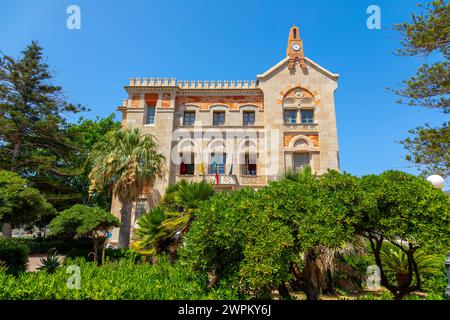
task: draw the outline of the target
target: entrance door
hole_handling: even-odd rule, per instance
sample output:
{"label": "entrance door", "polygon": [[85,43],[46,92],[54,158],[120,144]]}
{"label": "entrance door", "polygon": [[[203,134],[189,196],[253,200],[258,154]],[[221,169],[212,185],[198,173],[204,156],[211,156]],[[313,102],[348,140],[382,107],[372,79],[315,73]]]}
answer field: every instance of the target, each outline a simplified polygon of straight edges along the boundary
{"label": "entrance door", "polygon": [[310,166],[310,158],[309,154],[305,153],[298,153],[293,155],[293,167],[294,171],[301,171],[308,166]]}

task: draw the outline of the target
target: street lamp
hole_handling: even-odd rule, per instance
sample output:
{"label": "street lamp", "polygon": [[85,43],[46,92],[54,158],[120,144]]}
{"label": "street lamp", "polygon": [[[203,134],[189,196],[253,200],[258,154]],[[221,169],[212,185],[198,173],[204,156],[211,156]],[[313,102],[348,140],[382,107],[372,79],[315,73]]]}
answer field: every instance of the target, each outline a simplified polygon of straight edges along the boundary
{"label": "street lamp", "polygon": [[[445,184],[444,178],[438,175],[432,175],[427,178],[427,180],[437,189],[443,189],[443,188]],[[446,261],[445,262],[445,266],[447,271],[448,283],[446,294],[446,296],[450,297],[450,253],[447,253]]]}

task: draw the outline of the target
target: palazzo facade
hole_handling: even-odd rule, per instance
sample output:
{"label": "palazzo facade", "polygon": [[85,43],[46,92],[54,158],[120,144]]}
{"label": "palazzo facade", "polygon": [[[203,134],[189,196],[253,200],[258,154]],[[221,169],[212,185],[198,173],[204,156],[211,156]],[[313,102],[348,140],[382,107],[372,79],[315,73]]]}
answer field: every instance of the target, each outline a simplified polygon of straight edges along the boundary
{"label": "palazzo facade", "polygon": [[[211,181],[218,189],[231,190],[247,187],[257,188],[266,185],[271,179],[275,179],[288,170],[300,170],[309,165],[314,173],[322,174],[329,169],[339,170],[339,153],[336,122],[334,96],[339,75],[329,71],[304,55],[303,46],[298,27],[290,29],[285,57],[271,68],[250,81],[178,81],[172,78],[132,78],[125,88],[128,96],[118,108],[122,115],[122,126],[128,128],[140,128],[143,134],[151,134],[156,137],[160,151],[165,157],[167,169],[165,179],[158,181],[152,191],[144,190],[142,196],[133,207],[132,226],[140,215],[158,202],[167,186],[181,180],[196,181],[204,180]],[[119,217],[121,205],[117,199],[113,199],[112,212]],[[113,240],[118,237],[114,231]]]}

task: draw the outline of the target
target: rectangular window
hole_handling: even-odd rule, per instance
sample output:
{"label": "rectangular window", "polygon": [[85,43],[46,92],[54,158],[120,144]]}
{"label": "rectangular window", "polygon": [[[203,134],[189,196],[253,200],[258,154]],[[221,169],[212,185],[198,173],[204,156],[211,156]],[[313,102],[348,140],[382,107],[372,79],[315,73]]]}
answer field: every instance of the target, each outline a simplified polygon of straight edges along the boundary
{"label": "rectangular window", "polygon": [[213,125],[217,126],[226,124],[225,123],[225,112],[223,111],[214,111],[213,114]]}
{"label": "rectangular window", "polygon": [[255,121],[255,112],[253,111],[244,111],[243,116],[243,125],[245,126],[249,126],[254,125]]}
{"label": "rectangular window", "polygon": [[291,110],[286,110],[288,111],[284,111],[284,120],[286,124],[294,124],[298,121],[296,119],[297,117],[297,111]]}
{"label": "rectangular window", "polygon": [[186,126],[190,126],[194,125],[195,119],[195,111],[186,111],[184,112],[183,121],[183,125]]}
{"label": "rectangular window", "polygon": [[194,155],[195,154],[191,153],[185,156],[182,153],[180,156],[182,160],[182,161],[180,164],[180,175],[194,175],[195,172]]}
{"label": "rectangular window", "polygon": [[146,119],[146,124],[154,124],[155,122],[155,114],[156,108],[153,106],[147,106]]}
{"label": "rectangular window", "polygon": [[314,114],[312,110],[302,110],[301,113],[302,123],[305,124],[313,124],[314,122]]}
{"label": "rectangular window", "polygon": [[244,157],[244,164],[242,164],[241,174],[244,176],[256,176],[257,174],[256,154],[252,154],[246,153]]}
{"label": "rectangular window", "polygon": [[294,154],[293,157],[293,167],[294,171],[301,171],[305,168],[310,165],[310,159],[309,154],[305,153],[300,153],[298,154]]}
{"label": "rectangular window", "polygon": [[226,154],[217,154],[211,153],[211,161],[208,167],[208,174],[215,174],[216,172],[216,167],[217,165],[217,170],[219,174],[225,174],[226,156]]}

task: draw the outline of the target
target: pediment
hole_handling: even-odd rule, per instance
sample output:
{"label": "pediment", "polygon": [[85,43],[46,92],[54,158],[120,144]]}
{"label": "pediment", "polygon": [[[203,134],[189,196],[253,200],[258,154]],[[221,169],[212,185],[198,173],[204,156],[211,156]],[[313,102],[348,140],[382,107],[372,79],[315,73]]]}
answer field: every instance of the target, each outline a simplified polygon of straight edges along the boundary
{"label": "pediment", "polygon": [[[288,68],[289,57],[285,57],[285,58],[275,65],[263,73],[258,75],[257,74],[257,79],[260,80],[264,80],[271,77],[273,75],[278,72],[282,69]],[[305,57],[305,59],[307,67],[313,68],[325,76],[333,80],[337,80],[339,78],[339,74],[333,73],[318,64],[307,57]]]}

